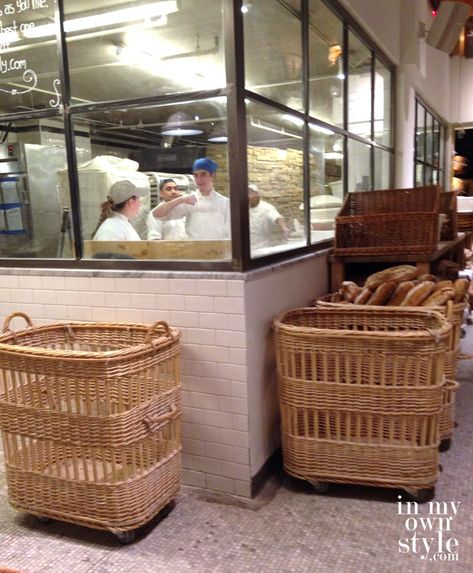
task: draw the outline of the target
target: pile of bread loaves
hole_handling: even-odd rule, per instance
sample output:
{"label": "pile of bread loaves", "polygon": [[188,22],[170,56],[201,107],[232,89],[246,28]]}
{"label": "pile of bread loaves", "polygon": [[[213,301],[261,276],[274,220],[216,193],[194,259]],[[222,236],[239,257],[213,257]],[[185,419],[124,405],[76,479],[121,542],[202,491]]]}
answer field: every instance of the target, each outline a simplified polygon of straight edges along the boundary
{"label": "pile of bread loaves", "polygon": [[399,265],[374,273],[367,278],[362,287],[351,281],[344,281],[339,290],[330,296],[330,302],[341,302],[368,305],[409,306],[442,306],[447,304],[450,300],[456,303],[464,301],[469,287],[469,280],[465,278],[458,278],[454,280],[440,280],[432,274],[424,274],[419,276],[419,270],[413,265]]}

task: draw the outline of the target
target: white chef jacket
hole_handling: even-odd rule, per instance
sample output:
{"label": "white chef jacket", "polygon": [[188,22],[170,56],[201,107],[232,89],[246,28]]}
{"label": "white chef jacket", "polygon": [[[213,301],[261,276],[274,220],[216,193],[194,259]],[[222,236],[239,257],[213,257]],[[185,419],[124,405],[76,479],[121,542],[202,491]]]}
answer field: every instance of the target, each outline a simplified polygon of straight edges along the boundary
{"label": "white chef jacket", "polygon": [[126,216],[115,211],[112,216],[108,218],[101,224],[94,237],[93,240],[102,241],[137,241],[141,240],[139,235]]}
{"label": "white chef jacket", "polygon": [[186,232],[189,238],[193,240],[213,240],[226,239],[230,238],[230,200],[212,189],[208,195],[204,195],[198,190],[191,194],[196,197],[197,201],[195,205],[191,205],[184,203],[178,205],[170,211],[168,215],[159,218],[162,222],[186,217]]}
{"label": "white chef jacket", "polygon": [[167,221],[154,217],[153,213],[154,209],[149,214],[147,220],[147,236],[148,240],[187,240],[188,238],[185,228],[185,219],[176,219]]}
{"label": "white chef jacket", "polygon": [[250,236],[250,243],[251,249],[256,249],[273,246],[277,243],[274,234],[276,222],[279,219],[283,217],[274,206],[267,202],[260,200],[257,206],[249,208]]}

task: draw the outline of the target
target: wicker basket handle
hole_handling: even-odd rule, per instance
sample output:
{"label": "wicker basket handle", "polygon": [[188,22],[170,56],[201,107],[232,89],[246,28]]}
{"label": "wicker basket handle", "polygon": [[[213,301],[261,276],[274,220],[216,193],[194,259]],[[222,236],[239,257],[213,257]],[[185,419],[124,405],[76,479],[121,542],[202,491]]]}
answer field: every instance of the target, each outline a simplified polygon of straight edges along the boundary
{"label": "wicker basket handle", "polygon": [[10,323],[14,318],[19,317],[23,318],[25,320],[29,327],[32,327],[33,325],[31,318],[26,314],[22,312],[13,312],[7,316],[4,322],[3,328],[2,332],[4,333],[8,331],[10,331]]}
{"label": "wicker basket handle", "polygon": [[154,416],[144,416],[143,422],[147,425],[150,432],[157,432],[169,423],[169,421],[177,417],[178,415],[178,411],[177,407],[173,404],[170,408],[169,412],[160,416],[152,417]]}
{"label": "wicker basket handle", "polygon": [[156,332],[163,331],[164,336],[168,337],[173,338],[173,335],[167,322],[165,321],[158,321],[149,326],[145,339],[145,343],[150,343],[152,339]]}

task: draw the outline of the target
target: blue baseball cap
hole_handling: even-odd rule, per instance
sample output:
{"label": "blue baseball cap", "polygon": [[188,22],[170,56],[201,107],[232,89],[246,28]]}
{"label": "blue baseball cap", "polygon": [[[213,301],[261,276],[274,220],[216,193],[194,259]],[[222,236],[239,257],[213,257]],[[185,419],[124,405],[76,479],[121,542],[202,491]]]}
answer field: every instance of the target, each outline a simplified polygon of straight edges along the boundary
{"label": "blue baseball cap", "polygon": [[195,172],[199,170],[203,170],[207,171],[212,174],[213,173],[217,171],[218,165],[216,162],[211,159],[207,158],[200,158],[195,161],[192,168],[193,172]]}

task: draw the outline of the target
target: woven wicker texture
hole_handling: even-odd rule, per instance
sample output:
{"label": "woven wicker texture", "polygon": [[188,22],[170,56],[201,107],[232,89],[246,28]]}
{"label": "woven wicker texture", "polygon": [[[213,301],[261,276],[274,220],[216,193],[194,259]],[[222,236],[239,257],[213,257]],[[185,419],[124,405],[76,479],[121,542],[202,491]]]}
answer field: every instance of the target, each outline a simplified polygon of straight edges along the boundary
{"label": "woven wicker texture", "polygon": [[15,506],[30,512],[92,527],[120,531],[135,528],[145,523],[176,495],[180,480],[180,436],[181,392],[178,357],[180,333],[162,321],[150,326],[131,323],[58,323],[33,328],[27,316],[28,328],[15,332],[9,332],[10,321],[17,313],[7,318],[4,333],[0,338],[0,424],[3,434],[9,500]]}
{"label": "woven wicker texture", "polygon": [[443,389],[442,406],[440,415],[439,426],[440,439],[443,440],[450,438],[453,433],[455,420],[455,399],[456,393],[459,387],[458,381],[446,379]]}
{"label": "woven wicker texture", "polygon": [[351,192],[346,195],[343,207],[336,218],[336,227],[334,247],[334,255],[418,253],[430,253],[436,249],[439,237],[438,231],[441,188],[436,186],[407,189],[394,189],[364,192]]}
{"label": "woven wicker texture", "polygon": [[462,232],[466,232],[473,231],[473,212],[458,212],[458,231]]}
{"label": "woven wicker texture", "polygon": [[422,488],[431,486],[436,482],[439,434],[439,417],[442,404],[444,360],[452,326],[447,319],[435,311],[392,307],[361,307],[353,305],[333,305],[314,308],[293,309],[282,314],[274,323],[284,465],[289,473],[301,478],[385,486]]}

